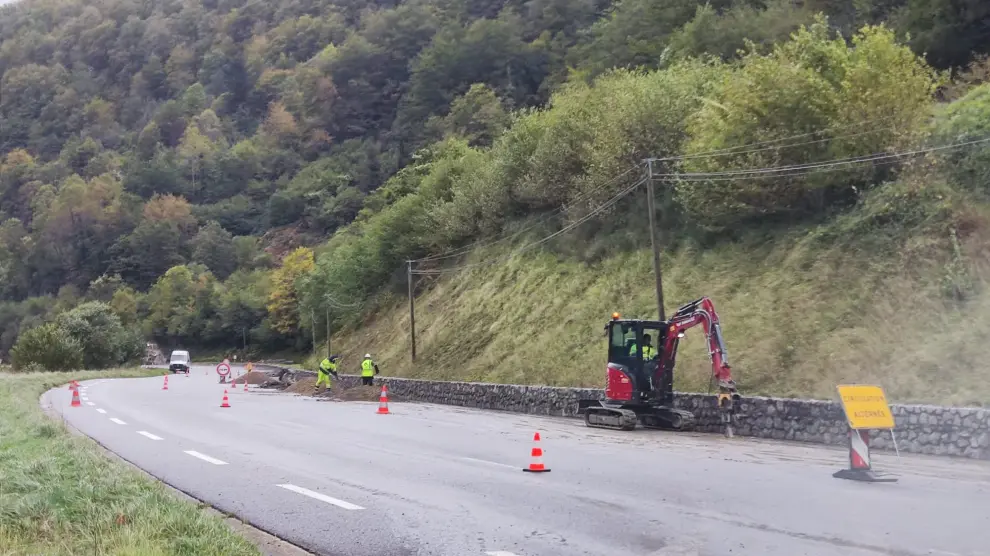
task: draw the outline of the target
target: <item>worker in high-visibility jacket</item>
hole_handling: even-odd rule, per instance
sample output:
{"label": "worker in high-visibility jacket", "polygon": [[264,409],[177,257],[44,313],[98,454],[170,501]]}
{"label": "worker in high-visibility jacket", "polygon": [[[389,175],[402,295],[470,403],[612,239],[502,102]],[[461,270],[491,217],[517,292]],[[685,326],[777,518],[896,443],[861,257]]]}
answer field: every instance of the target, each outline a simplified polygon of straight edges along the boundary
{"label": "worker in high-visibility jacket", "polygon": [[373,360],[370,354],[366,354],[361,364],[362,370],[362,385],[372,385],[374,376],[375,375],[379,374],[379,369],[377,365]]}
{"label": "worker in high-visibility jacket", "polygon": [[338,356],[336,355],[332,355],[321,362],[319,366],[317,381],[314,387],[317,391],[321,383],[325,382],[328,389],[331,387],[330,374],[337,378],[339,377],[336,371]]}
{"label": "worker in high-visibility jacket", "polygon": [[[657,355],[657,351],[651,344],[651,336],[644,334],[643,338],[644,342],[642,349],[642,355],[644,360],[651,360]],[[635,356],[637,346],[634,342],[630,347],[629,356]]]}

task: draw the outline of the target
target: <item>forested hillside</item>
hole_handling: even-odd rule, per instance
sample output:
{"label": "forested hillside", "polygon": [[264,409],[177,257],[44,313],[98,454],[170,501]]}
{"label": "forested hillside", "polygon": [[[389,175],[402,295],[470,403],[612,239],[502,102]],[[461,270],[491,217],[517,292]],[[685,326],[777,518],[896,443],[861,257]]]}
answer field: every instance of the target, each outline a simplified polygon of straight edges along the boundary
{"label": "forested hillside", "polygon": [[[396,294],[405,293],[407,260],[416,258],[417,293],[431,297],[474,271],[484,277],[542,252],[579,274],[596,273],[648,246],[640,183],[643,159],[652,157],[667,258],[689,267],[706,254],[728,249],[743,262],[786,240],[812,253],[861,253],[868,273],[915,264],[917,283],[938,282],[935,288],[907,287],[946,314],[964,309],[983,294],[977,259],[990,155],[982,140],[989,131],[990,93],[982,83],[990,71],[990,5],[978,0],[767,1],[628,0],[618,3],[586,0],[353,2],[345,0],[239,1],[23,0],[0,8],[0,349],[23,365],[55,360],[91,366],[119,363],[134,354],[134,330],[163,343],[204,350],[244,348],[254,353],[309,349],[327,330],[368,330],[395,322]],[[596,322],[570,322],[567,303],[544,310],[569,323],[572,349],[594,354]],[[107,331],[99,361],[88,356],[93,326]],[[697,280],[676,301],[729,286]],[[523,368],[511,381],[584,382],[528,372]],[[495,331],[474,338],[476,353],[499,345]],[[636,298],[652,289],[639,275],[629,276]],[[398,363],[405,336],[384,340]],[[805,355],[774,361],[766,372],[784,370]],[[532,263],[545,281],[563,270]],[[434,356],[458,349],[449,341],[432,344]],[[730,292],[754,288],[739,277]],[[52,345],[65,355],[39,354]]]}

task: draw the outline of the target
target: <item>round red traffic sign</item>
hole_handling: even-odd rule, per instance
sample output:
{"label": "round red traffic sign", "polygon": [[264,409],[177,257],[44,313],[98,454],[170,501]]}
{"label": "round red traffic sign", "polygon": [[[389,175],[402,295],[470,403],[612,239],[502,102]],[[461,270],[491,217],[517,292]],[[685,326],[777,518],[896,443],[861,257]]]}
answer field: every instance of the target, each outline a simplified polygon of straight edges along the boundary
{"label": "round red traffic sign", "polygon": [[229,365],[225,363],[220,363],[216,368],[216,372],[221,376],[225,376],[229,374],[231,370]]}

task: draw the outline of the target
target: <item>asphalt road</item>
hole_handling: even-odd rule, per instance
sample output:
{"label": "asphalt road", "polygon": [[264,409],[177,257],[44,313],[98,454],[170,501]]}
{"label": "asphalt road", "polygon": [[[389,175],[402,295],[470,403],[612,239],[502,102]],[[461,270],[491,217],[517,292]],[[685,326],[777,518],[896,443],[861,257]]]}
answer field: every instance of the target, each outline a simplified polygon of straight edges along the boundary
{"label": "asphalt road", "polygon": [[[845,451],[816,446],[686,433],[595,431],[576,420],[479,411],[436,405],[391,403],[391,415],[376,415],[377,403],[331,402],[267,391],[230,392],[230,408],[219,408],[223,391],[211,369],[199,366],[188,377],[171,375],[165,392],[160,378],[83,382],[83,407],[71,408],[68,389],[51,390],[43,399],[81,431],[163,481],[245,521],[315,553],[346,556],[568,556],[591,555],[763,556],[990,555],[990,465],[978,462],[921,457],[875,456],[875,467],[900,476],[896,484],[865,484],[834,479],[830,475],[846,463]],[[540,432],[549,474],[524,473],[536,431]]]}

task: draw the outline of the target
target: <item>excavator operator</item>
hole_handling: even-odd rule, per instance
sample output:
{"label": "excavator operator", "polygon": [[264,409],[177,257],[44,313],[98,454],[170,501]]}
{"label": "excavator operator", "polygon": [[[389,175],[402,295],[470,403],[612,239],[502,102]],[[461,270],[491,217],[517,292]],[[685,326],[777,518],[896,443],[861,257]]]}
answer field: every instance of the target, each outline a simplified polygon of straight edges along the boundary
{"label": "excavator operator", "polygon": [[[657,350],[651,345],[651,336],[647,334],[643,334],[643,346],[642,351],[644,360],[650,360],[657,356]],[[636,355],[637,345],[635,342],[630,345],[629,354],[631,357]]]}

